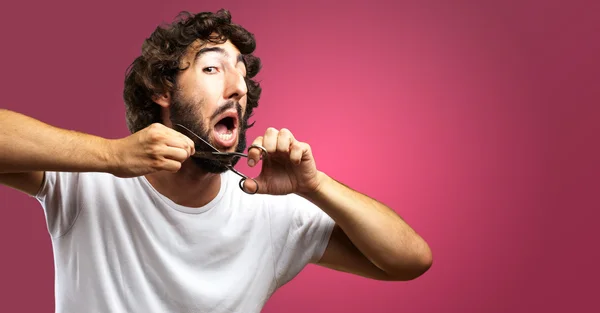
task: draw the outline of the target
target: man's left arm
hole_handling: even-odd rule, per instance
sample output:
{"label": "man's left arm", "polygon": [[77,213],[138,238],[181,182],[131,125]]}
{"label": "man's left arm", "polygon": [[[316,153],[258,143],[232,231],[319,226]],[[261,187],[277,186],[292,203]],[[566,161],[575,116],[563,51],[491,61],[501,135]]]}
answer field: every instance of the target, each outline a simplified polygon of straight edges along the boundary
{"label": "man's left arm", "polygon": [[[257,137],[253,142],[253,146],[262,146],[269,155],[263,162],[261,173],[256,179],[257,186],[246,180],[243,188],[261,193],[276,194],[296,193],[317,206],[336,222],[328,245],[318,264],[338,270],[380,280],[388,280],[403,281],[417,278],[428,270],[432,263],[432,253],[427,243],[395,212],[383,204],[340,183],[317,169],[310,146],[303,142],[297,141],[289,130],[268,128],[264,136]],[[251,146],[248,152],[250,167],[254,166],[260,158],[260,149],[255,149]]]}
{"label": "man's left arm", "polygon": [[409,280],[419,277],[429,269],[432,263],[432,253],[426,241],[420,236],[394,211],[378,201],[351,189],[323,173],[319,172],[319,187],[312,192],[300,195],[320,208],[336,222],[328,246],[318,264],[329,268],[380,280]]}

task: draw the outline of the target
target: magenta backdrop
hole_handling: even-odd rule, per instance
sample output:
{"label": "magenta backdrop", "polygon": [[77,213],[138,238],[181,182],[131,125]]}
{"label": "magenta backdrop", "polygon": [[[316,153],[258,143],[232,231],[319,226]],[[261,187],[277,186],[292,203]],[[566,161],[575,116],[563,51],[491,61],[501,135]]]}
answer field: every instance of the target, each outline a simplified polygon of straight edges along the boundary
{"label": "magenta backdrop", "polygon": [[[598,236],[599,182],[600,86],[599,1],[563,1],[376,1],[346,2],[167,1],[7,1],[0,4],[2,106],[62,127],[114,138],[127,135],[121,91],[124,71],[158,22],[171,20],[180,10],[201,11],[228,8],[237,22],[255,32],[264,67],[260,77],[265,91],[251,134],[253,138],[269,126],[290,128],[298,139],[311,143],[320,169],[349,185],[394,207],[431,245],[435,262],[429,273],[412,282],[382,283],[311,266],[273,296],[263,312],[479,312],[598,312]],[[3,250],[0,266],[1,312],[53,312],[53,259],[40,205],[36,201],[1,186],[0,244]]]}

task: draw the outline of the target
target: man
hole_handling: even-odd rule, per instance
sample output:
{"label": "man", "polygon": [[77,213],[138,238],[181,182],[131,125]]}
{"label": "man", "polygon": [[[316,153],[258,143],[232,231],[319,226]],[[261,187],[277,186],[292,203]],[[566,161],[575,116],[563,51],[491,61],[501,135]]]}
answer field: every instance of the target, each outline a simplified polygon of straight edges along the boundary
{"label": "man", "polygon": [[253,78],[260,69],[260,60],[252,55],[255,45],[253,34],[231,22],[229,12],[222,10],[216,13],[187,14],[168,27],[158,28],[144,43],[141,56],[134,61],[126,76],[124,92],[130,136],[120,139],[110,139],[57,128],[16,112],[0,110],[0,182],[38,199],[44,209],[55,257],[56,283],[56,312],[259,312],[269,297],[310,263],[378,280],[403,281],[419,277],[431,266],[432,258],[428,245],[390,208],[339,183],[318,169],[308,144],[297,140],[289,130],[270,128],[253,141],[248,153],[248,166],[261,166],[261,175],[238,186],[239,178],[219,162],[194,156],[198,149],[190,136],[174,126],[180,123],[224,153],[247,151],[245,133],[250,126],[247,121],[257,106],[261,90]]}

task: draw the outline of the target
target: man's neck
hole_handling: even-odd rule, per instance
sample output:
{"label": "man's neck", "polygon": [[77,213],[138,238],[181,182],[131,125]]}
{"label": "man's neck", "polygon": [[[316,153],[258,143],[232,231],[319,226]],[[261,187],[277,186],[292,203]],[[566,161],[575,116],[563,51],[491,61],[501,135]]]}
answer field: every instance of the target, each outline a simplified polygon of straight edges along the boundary
{"label": "man's neck", "polygon": [[219,174],[208,173],[199,169],[189,160],[182,164],[181,168],[177,173],[165,172],[156,172],[145,176],[152,186],[160,193],[179,205],[190,207],[201,207],[207,204],[217,196],[221,186],[221,178]]}

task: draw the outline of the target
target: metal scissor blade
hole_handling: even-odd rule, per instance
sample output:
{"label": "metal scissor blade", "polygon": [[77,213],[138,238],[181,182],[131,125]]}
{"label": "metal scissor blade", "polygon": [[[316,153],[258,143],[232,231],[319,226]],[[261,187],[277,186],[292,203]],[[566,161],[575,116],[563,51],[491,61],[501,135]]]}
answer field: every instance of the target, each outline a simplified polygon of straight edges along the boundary
{"label": "metal scissor blade", "polygon": [[[239,182],[239,186],[243,192],[250,194],[254,194],[258,192],[258,182],[254,179],[248,177],[234,168],[232,164],[233,159],[237,157],[248,157],[248,155],[240,152],[222,152],[217,149],[192,131],[181,124],[175,124],[174,127],[178,128],[185,135],[191,139],[194,143],[196,151],[193,156],[196,157],[215,160],[221,163],[230,170],[243,178]],[[250,179],[254,181],[256,188],[253,192],[249,192],[244,188],[244,184],[247,179]],[[265,156],[267,152],[264,147],[252,145],[251,148],[260,148]]]}
{"label": "metal scissor blade", "polygon": [[214,152],[202,151],[198,151],[194,153],[193,157],[208,159],[219,161],[225,165],[234,163],[232,162],[235,157],[247,157],[247,155],[240,153],[234,152],[230,153],[224,152]]}
{"label": "metal scissor blade", "polygon": [[217,149],[211,145],[203,139],[190,130],[184,126],[180,124],[174,124],[177,128],[181,129],[183,134],[191,138],[195,145],[196,153],[192,156],[196,157],[214,160],[221,162],[225,165],[232,164],[233,159],[236,157],[248,157],[247,154],[236,152],[222,152]]}
{"label": "metal scissor blade", "polygon": [[199,152],[221,152],[206,141],[197,135],[192,131],[184,126],[180,124],[175,124],[174,126],[180,129],[184,135],[185,135],[190,138],[194,142],[195,146],[195,150]]}

